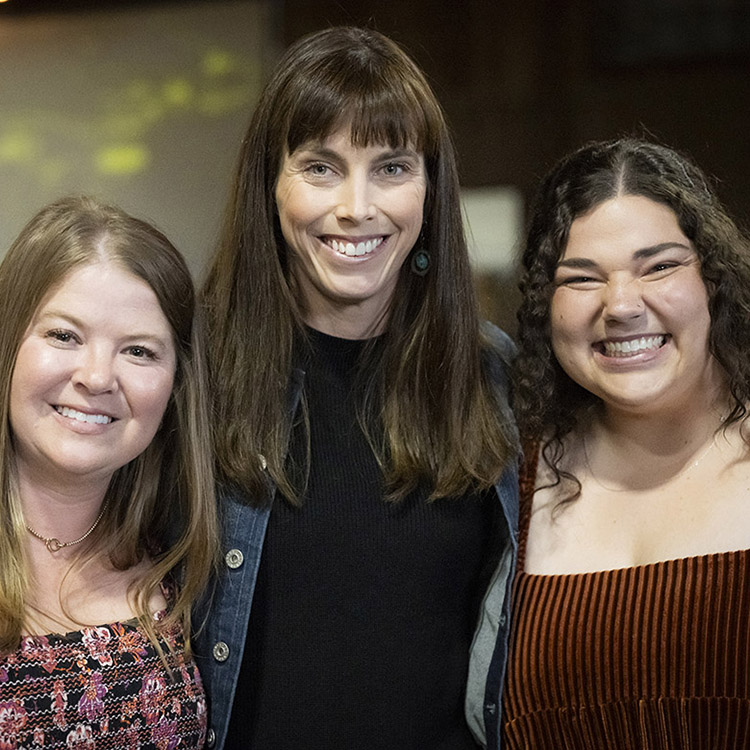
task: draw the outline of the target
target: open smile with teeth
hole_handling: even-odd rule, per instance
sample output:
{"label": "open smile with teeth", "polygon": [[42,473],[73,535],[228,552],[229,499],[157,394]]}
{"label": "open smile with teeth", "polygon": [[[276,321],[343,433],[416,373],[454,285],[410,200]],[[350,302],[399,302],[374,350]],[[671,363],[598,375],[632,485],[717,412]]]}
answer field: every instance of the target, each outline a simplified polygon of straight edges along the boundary
{"label": "open smile with teeth", "polygon": [[112,417],[102,414],[89,414],[75,410],[66,406],[61,406],[57,405],[53,408],[62,416],[68,418],[73,419],[79,422],[83,422],[93,424],[108,424],[114,421]]}
{"label": "open smile with teeth", "polygon": [[359,242],[354,242],[334,239],[324,238],[324,242],[336,252],[339,254],[352,257],[366,255],[371,253],[385,241],[385,237],[382,236]]}
{"label": "open smile with teeth", "polygon": [[655,335],[622,341],[601,341],[600,345],[602,353],[609,357],[625,358],[633,356],[658,349],[663,346],[667,339],[667,335]]}

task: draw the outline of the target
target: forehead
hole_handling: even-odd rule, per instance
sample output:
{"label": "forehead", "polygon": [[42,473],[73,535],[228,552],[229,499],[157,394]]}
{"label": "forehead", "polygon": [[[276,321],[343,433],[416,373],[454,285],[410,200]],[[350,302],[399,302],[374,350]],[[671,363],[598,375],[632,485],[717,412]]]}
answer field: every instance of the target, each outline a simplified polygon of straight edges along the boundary
{"label": "forehead", "polygon": [[107,317],[113,315],[125,313],[131,317],[149,316],[158,322],[168,325],[155,292],[150,285],[118,263],[106,258],[72,268],[59,283],[50,288],[42,300],[36,311],[36,316],[48,312],[53,307],[55,312],[65,312],[67,308],[72,307],[95,316]]}
{"label": "forehead", "polygon": [[667,206],[642,196],[622,195],[604,201],[574,220],[571,225],[567,242],[562,257],[566,258],[576,255],[588,255],[592,253],[632,253],[641,249],[667,242],[678,243],[693,247],[682,231],[674,211]]}

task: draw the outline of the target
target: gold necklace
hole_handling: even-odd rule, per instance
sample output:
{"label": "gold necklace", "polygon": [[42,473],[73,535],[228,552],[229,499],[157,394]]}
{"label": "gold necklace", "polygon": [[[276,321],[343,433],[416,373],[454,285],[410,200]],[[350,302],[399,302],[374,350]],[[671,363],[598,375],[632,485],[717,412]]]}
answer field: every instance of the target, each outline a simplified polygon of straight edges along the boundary
{"label": "gold necklace", "polygon": [[[607,486],[594,474],[589,458],[585,433],[582,437],[582,444],[584,456],[584,460],[590,476],[599,487],[610,492],[630,492],[631,490],[627,488],[621,487],[616,488]],[[714,433],[706,448],[700,454],[697,458],[686,465],[675,474],[672,479],[678,478],[686,474],[699,465],[716,444],[716,433]],[[720,420],[720,426],[725,421],[725,417]]]}
{"label": "gold necklace", "polygon": [[79,538],[75,540],[66,542],[62,542],[58,539],[54,537],[45,537],[26,524],[25,527],[30,534],[45,543],[45,545],[50,553],[54,553],[63,548],[73,546],[82,542],[94,531],[104,515],[107,505],[105,500],[98,515],[91,527]]}

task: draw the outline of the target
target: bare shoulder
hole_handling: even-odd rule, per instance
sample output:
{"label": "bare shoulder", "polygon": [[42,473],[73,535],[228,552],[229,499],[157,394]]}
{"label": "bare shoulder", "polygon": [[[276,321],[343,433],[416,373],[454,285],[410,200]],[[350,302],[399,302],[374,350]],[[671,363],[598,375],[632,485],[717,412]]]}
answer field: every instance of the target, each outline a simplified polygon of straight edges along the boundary
{"label": "bare shoulder", "polygon": [[576,527],[580,510],[580,497],[575,497],[579,490],[577,470],[577,451],[566,446],[564,462],[561,468],[566,474],[559,478],[543,457],[543,451],[539,450],[526,546],[525,571],[531,573],[547,574],[558,572],[556,567],[560,557],[565,557],[572,540],[579,538]]}

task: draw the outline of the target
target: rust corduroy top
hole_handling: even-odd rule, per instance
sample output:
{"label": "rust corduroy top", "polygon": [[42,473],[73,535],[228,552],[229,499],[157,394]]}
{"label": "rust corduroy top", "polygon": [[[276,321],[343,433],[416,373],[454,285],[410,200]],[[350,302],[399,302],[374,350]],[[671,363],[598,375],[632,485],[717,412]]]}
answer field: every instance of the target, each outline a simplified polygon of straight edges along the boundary
{"label": "rust corduroy top", "polygon": [[535,575],[522,572],[536,469],[536,455],[522,474],[519,565],[514,587],[512,615],[512,638],[503,708],[504,731],[503,749],[563,750],[567,749],[730,750],[750,747],[750,550],[726,552],[600,572],[563,575]]}

